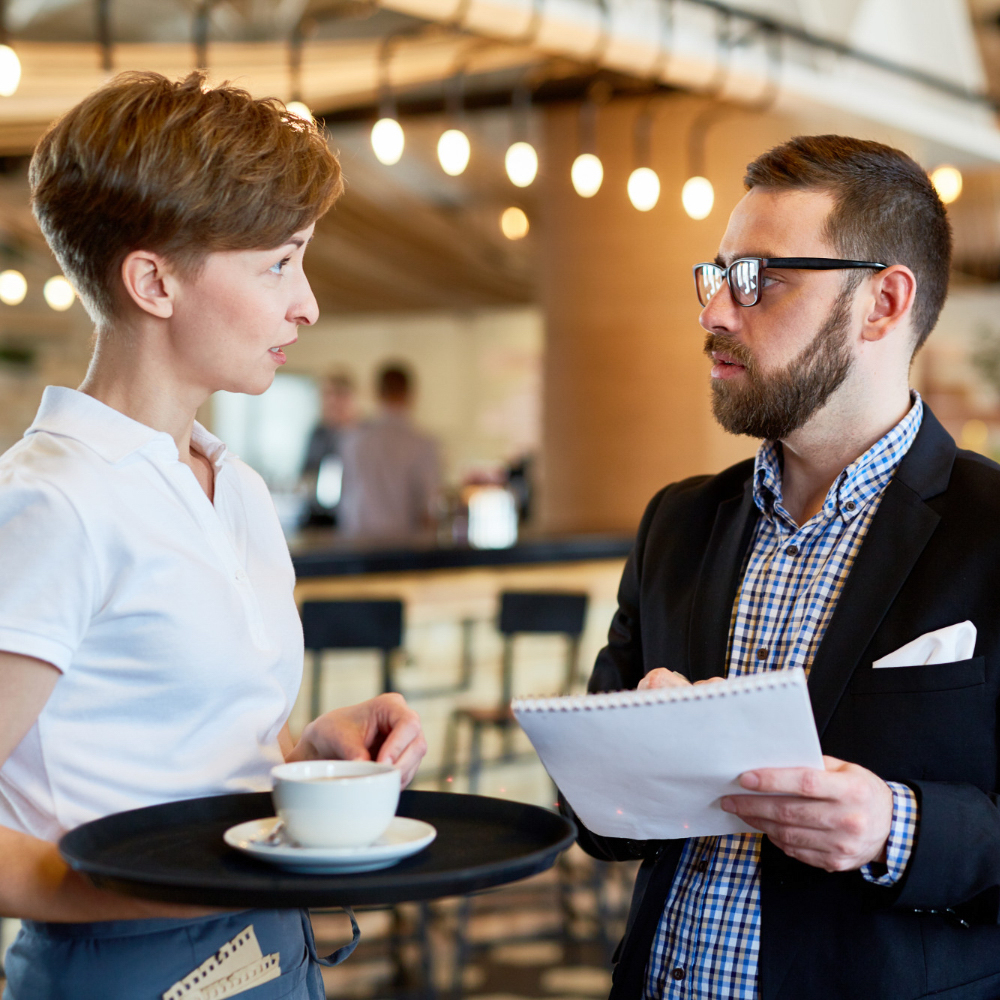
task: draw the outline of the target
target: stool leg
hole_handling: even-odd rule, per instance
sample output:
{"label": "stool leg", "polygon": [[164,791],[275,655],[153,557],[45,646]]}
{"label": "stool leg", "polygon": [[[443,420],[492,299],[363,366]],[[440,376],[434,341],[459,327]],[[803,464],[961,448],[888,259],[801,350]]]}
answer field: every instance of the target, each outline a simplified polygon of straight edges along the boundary
{"label": "stool leg", "polygon": [[381,681],[382,693],[389,693],[395,691],[395,685],[392,667],[393,650],[381,650]]}
{"label": "stool leg", "polygon": [[473,667],[473,634],[475,623],[475,619],[463,619],[461,623],[462,643],[460,680],[458,687],[458,691],[467,691],[471,687]]}
{"label": "stool leg", "polygon": [[452,993],[454,1000],[459,1000],[464,992],[463,976],[465,968],[468,962],[471,949],[468,934],[468,926],[471,915],[471,898],[466,896],[461,898],[456,916],[456,936],[455,961],[452,984]]}
{"label": "stool leg", "polygon": [[310,707],[311,719],[317,718],[320,713],[322,670],[322,652],[319,650],[311,650],[311,676]]}
{"label": "stool leg", "polygon": [[[500,706],[505,709],[509,708],[512,699],[513,681],[513,658],[514,640],[512,635],[504,636],[502,671],[502,682]],[[513,730],[511,726],[502,723],[501,727],[502,743],[502,758],[509,759],[513,756]]]}
{"label": "stool leg", "polygon": [[425,1000],[436,1000],[436,988],[434,978],[434,970],[433,955],[429,933],[430,914],[428,901],[419,902],[419,916],[417,933],[421,954],[421,962],[424,988],[422,992]]}
{"label": "stool leg", "polygon": [[474,794],[478,792],[480,772],[482,763],[481,745],[482,725],[474,719],[471,725],[471,736],[469,770],[469,792]]}
{"label": "stool leg", "polygon": [[438,782],[439,790],[448,791],[448,777],[454,779],[457,761],[458,728],[459,718],[457,714],[452,713],[447,726],[445,737],[445,742]]}
{"label": "stool leg", "polygon": [[567,635],[568,644],[566,665],[563,690],[562,694],[567,695],[571,694],[576,682],[580,640],[579,636]]}

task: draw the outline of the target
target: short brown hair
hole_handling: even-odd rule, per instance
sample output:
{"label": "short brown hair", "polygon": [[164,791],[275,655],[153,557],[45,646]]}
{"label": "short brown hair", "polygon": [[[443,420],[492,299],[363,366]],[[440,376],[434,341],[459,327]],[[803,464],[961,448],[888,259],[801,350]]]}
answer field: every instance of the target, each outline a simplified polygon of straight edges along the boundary
{"label": "short brown hair", "polygon": [[408,366],[398,362],[390,362],[381,367],[377,376],[377,390],[379,399],[390,402],[401,402],[407,400],[411,394],[412,382],[412,376]]}
{"label": "short brown hair", "polygon": [[125,256],[139,248],[159,253],[187,273],[195,272],[207,254],[214,251],[274,248],[319,218],[343,191],[340,166],[318,127],[289,113],[277,99],[254,99],[247,91],[226,84],[208,89],[202,73],[193,73],[177,83],[153,72],[124,72],[79,103],[52,126],[38,143],[29,170],[33,211],[54,254],[99,328],[109,326],[120,312],[120,290],[116,278]]}
{"label": "short brown hair", "polygon": [[934,327],[947,295],[952,244],[951,229],[944,206],[925,172],[913,159],[899,150],[877,142],[834,135],[798,136],[768,151],[749,164],[744,181],[747,190],[757,187],[776,189],[813,188],[831,191],[836,200],[826,224],[825,235],[836,252],[845,258],[906,265],[916,274],[917,286],[912,316],[915,336],[914,351],[920,348]]}

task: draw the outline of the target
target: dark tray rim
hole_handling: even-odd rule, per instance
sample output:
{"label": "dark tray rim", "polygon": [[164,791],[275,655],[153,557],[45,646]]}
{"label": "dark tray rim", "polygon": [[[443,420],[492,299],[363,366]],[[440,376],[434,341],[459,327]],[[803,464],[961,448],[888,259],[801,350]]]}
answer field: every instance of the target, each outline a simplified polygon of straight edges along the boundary
{"label": "dark tray rim", "polygon": [[145,876],[133,869],[102,859],[94,861],[89,847],[95,837],[100,841],[92,850],[107,850],[106,828],[120,826],[124,818],[135,816],[140,823],[133,835],[147,828],[163,829],[162,817],[179,805],[206,810],[201,819],[209,822],[211,808],[229,802],[248,811],[243,817],[234,819],[232,825],[250,819],[273,815],[269,793],[232,793],[152,806],[103,817],[69,831],[59,842],[59,851],[70,866],[88,877],[96,886],[139,898],[217,906],[302,906],[374,905],[463,895],[522,879],[546,870],[576,840],[576,828],[570,820],[541,807],[503,799],[449,792],[409,791],[402,793],[399,815],[409,815],[415,795],[425,802],[432,797],[448,805],[452,815],[459,809],[486,808],[487,818],[505,812],[511,825],[535,820],[549,826],[551,831],[538,848],[512,859],[503,859],[452,871],[409,872],[392,867],[372,872],[337,875],[305,874],[274,868],[275,888],[266,889],[227,885],[226,877],[197,877],[187,873],[158,872],[155,876]]}

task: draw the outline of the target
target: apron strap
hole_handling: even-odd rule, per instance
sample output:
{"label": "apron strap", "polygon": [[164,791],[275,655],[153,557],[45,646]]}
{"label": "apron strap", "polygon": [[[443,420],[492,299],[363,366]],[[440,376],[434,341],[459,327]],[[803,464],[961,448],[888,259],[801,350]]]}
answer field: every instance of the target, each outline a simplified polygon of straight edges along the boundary
{"label": "apron strap", "polygon": [[341,963],[351,955],[360,941],[360,930],[353,911],[350,907],[342,907],[344,911],[350,919],[352,928],[352,941],[334,951],[328,956],[324,958],[319,956],[316,950],[315,941],[307,911],[303,910],[303,920],[307,928],[306,938],[312,960],[323,966],[335,966]]}

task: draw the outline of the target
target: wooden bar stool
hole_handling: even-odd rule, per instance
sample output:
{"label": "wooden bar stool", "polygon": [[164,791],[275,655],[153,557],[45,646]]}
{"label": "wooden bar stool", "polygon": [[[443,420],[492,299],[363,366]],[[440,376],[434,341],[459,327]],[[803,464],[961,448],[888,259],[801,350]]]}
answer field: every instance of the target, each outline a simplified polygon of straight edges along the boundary
{"label": "wooden bar stool", "polygon": [[316,718],[320,713],[320,695],[322,672],[322,653],[327,650],[370,649],[381,653],[381,692],[397,691],[393,670],[393,661],[402,645],[403,623],[403,602],[398,600],[333,600],[328,601],[305,601],[302,606],[302,619],[305,649],[311,653],[312,664],[311,679],[311,717]]}
{"label": "wooden bar stool", "polygon": [[500,699],[498,704],[482,707],[458,707],[452,714],[448,728],[439,785],[446,789],[448,778],[454,775],[457,762],[457,748],[460,724],[467,723],[470,731],[469,792],[478,792],[479,780],[484,762],[482,758],[482,734],[489,729],[500,730],[503,742],[501,757],[485,763],[504,763],[513,759],[513,738],[516,724],[509,707],[513,694],[514,650],[516,636],[526,634],[558,634],[566,637],[566,654],[562,689],[565,694],[570,692],[576,680],[579,645],[585,622],[588,598],[587,593],[559,592],[508,591],[501,593],[498,629],[503,637]]}

